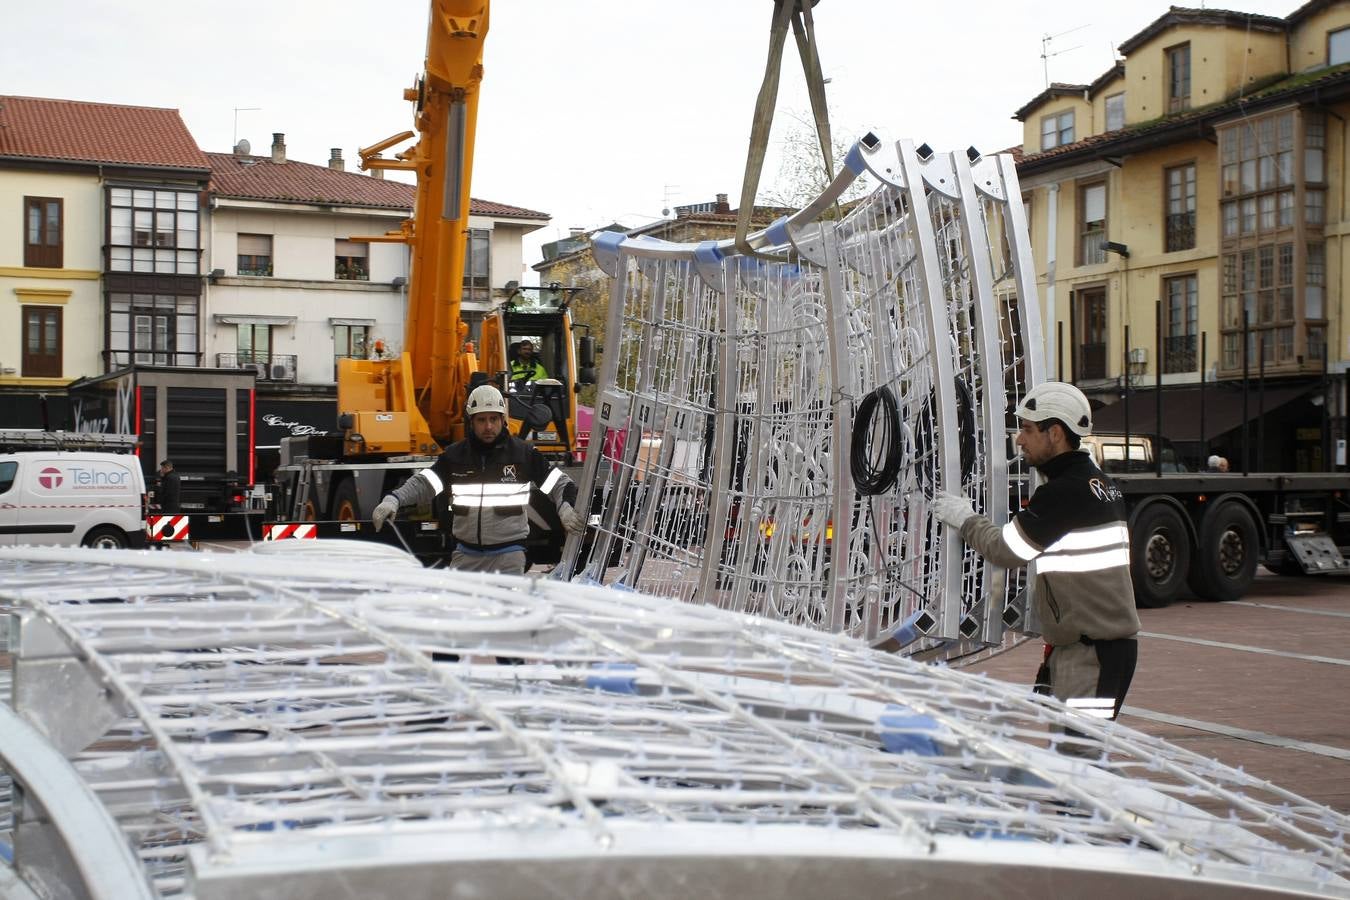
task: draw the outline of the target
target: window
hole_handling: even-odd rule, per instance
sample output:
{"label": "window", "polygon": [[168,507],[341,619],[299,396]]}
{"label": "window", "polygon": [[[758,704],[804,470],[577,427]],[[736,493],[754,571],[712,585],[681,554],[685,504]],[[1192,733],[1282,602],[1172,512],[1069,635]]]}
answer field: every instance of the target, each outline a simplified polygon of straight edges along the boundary
{"label": "window", "polygon": [[1125,94],[1122,92],[1105,97],[1105,130],[1109,132],[1123,128],[1125,124]]}
{"label": "window", "polygon": [[1163,374],[1194,372],[1197,367],[1198,305],[1197,275],[1191,274],[1164,279],[1164,323]]}
{"label": "window", "polygon": [[239,324],[237,328],[237,358],[241,367],[256,364],[266,367],[271,361],[271,324]]}
{"label": "window", "polygon": [[1165,51],[1168,83],[1167,111],[1169,114],[1189,109],[1191,90],[1191,69],[1190,48],[1189,43],[1170,48]]}
{"label": "window", "polygon": [[162,365],[199,366],[197,325],[198,313],[198,296],[110,292],[108,296],[108,367],[114,369],[137,363]]}
{"label": "window", "polygon": [[1325,245],[1320,242],[1308,243],[1305,265],[1305,304],[1304,317],[1308,320],[1323,320],[1325,313],[1325,290],[1326,278]]}
{"label": "window", "polygon": [[1343,28],[1338,30],[1330,32],[1328,36],[1328,49],[1327,66],[1333,66],[1350,62],[1350,28]]}
{"label": "window", "polygon": [[335,278],[339,280],[357,280],[364,281],[369,279],[368,251],[369,247],[368,243],[338,239],[335,243]]}
{"label": "window", "polygon": [[62,311],[61,307],[22,306],[23,350],[21,360],[23,377],[62,377]]}
{"label": "window", "polygon": [[491,231],[484,229],[470,229],[467,238],[467,252],[464,273],[464,299],[485,302],[491,302],[490,261],[490,243]]}
{"label": "window", "polygon": [[1169,252],[1195,248],[1196,206],[1196,169],[1194,163],[1165,170],[1165,177],[1167,194],[1166,205],[1165,251]]}
{"label": "window", "polygon": [[1105,252],[1100,245],[1106,240],[1106,184],[1101,182],[1081,187],[1079,193],[1079,226],[1080,236],[1078,265],[1099,264],[1105,262]]}
{"label": "window", "polygon": [[1043,117],[1041,121],[1041,150],[1043,151],[1074,142],[1074,114],[1072,110],[1062,112]]}
{"label": "window", "polygon": [[109,188],[108,271],[171,274],[200,274],[199,197],[196,192],[134,188]]}
{"label": "window", "polygon": [[58,268],[63,267],[63,247],[62,234],[63,200],[59,198],[24,197],[24,231],[25,235],[24,252],[24,266],[29,267]]}
{"label": "window", "polygon": [[1077,297],[1079,357],[1076,361],[1075,379],[1101,379],[1106,377],[1107,367],[1106,362],[1108,334],[1106,291],[1104,287],[1078,290]]}
{"label": "window", "polygon": [[369,337],[370,327],[366,325],[344,324],[334,324],[334,376],[336,381],[337,373],[337,360],[343,358],[366,359],[368,354]]}
{"label": "window", "polygon": [[272,254],[272,235],[249,234],[239,233],[237,237],[237,274],[243,276],[269,276],[273,275]]}

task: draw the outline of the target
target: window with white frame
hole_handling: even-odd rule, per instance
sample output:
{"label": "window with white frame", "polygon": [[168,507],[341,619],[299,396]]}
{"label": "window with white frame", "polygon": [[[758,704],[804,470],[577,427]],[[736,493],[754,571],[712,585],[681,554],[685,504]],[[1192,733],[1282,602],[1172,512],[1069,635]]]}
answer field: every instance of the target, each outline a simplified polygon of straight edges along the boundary
{"label": "window with white frame", "polygon": [[1042,151],[1069,144],[1074,142],[1074,110],[1069,110],[1045,116],[1041,121],[1041,147]]}
{"label": "window with white frame", "polygon": [[108,271],[167,274],[199,274],[200,254],[199,194],[195,191],[179,191],[164,189],[111,187],[109,193]]}

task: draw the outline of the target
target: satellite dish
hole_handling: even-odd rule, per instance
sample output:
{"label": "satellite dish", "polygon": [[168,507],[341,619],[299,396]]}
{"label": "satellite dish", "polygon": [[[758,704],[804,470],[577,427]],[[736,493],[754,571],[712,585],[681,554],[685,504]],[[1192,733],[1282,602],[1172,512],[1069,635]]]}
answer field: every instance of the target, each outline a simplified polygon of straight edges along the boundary
{"label": "satellite dish", "polygon": [[234,152],[238,155],[251,155],[251,145],[247,139],[240,139],[234,148]]}

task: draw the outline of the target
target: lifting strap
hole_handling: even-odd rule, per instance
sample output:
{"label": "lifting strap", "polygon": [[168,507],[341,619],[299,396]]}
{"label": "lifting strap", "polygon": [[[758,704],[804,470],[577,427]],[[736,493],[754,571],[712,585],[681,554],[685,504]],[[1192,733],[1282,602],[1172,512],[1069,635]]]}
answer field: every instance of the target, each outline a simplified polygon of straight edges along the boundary
{"label": "lifting strap", "polygon": [[747,241],[776,105],[783,48],[789,21],[802,63],[817,134],[821,149],[827,183],[832,180],[834,174],[828,113],[811,9],[818,0],[774,0],[775,5],[766,70],[756,103],[738,214],[735,242],[738,251],[748,256],[764,257],[749,247]]}

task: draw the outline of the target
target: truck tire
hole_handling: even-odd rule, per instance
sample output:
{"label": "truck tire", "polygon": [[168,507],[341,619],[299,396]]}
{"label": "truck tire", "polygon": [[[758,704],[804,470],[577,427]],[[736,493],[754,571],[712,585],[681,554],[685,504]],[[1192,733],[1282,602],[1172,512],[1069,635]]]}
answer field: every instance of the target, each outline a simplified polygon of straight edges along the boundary
{"label": "truck tire", "polygon": [[1170,604],[1180,593],[1185,584],[1191,560],[1191,544],[1186,525],[1179,513],[1172,507],[1159,503],[1145,507],[1131,527],[1131,573],[1135,594],[1136,606],[1143,608],[1161,608]]}
{"label": "truck tire", "polygon": [[1254,577],[1260,554],[1259,537],[1256,525],[1247,509],[1234,501],[1208,509],[1201,523],[1198,551],[1194,564],[1195,568],[1191,582],[1198,596],[1213,601],[1230,601],[1238,599],[1248,590]]}
{"label": "truck tire", "polygon": [[356,521],[361,518],[355,483],[352,478],[346,478],[338,484],[333,496],[333,502],[331,507],[333,519],[339,521]]}
{"label": "truck tire", "polygon": [[122,529],[112,526],[100,526],[88,531],[82,542],[82,546],[98,549],[126,549],[129,545],[128,535]]}

